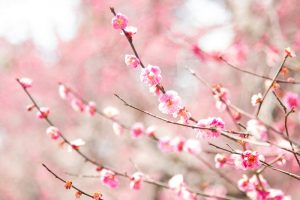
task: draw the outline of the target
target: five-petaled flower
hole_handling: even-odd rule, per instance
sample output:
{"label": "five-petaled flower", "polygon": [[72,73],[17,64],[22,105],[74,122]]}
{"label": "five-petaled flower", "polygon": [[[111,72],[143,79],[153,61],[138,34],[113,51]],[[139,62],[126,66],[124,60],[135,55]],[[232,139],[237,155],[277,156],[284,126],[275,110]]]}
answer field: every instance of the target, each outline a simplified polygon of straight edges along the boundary
{"label": "five-petaled flower", "polygon": [[159,99],[160,103],[159,105],[159,109],[162,113],[167,114],[171,114],[178,113],[178,111],[182,108],[181,105],[182,102],[180,97],[179,97],[177,92],[172,90],[169,90],[165,92],[167,93],[161,95]]}
{"label": "five-petaled flower", "polygon": [[139,190],[141,187],[141,183],[142,183],[144,178],[144,174],[140,172],[136,172],[131,176],[130,181],[130,189],[137,190]]}
{"label": "five-petaled flower", "polygon": [[224,121],[220,118],[216,117],[210,117],[206,119],[202,119],[198,121],[197,126],[203,129],[198,129],[197,132],[199,133],[196,135],[206,139],[215,138],[219,137],[221,134],[220,129],[223,129],[225,125]]}
{"label": "five-petaled flower", "polygon": [[119,181],[115,173],[112,171],[108,169],[103,168],[100,172],[100,179],[104,185],[108,186],[112,188],[114,188],[118,187],[119,183]]}
{"label": "five-petaled flower", "polygon": [[124,15],[120,13],[118,13],[113,17],[112,21],[112,24],[114,29],[125,29],[127,27],[128,23],[128,18]]}
{"label": "five-petaled flower", "polygon": [[257,93],[259,94],[254,94],[251,98],[251,104],[254,106],[261,103],[262,102],[262,98],[263,98],[261,93]]}
{"label": "five-petaled flower", "polygon": [[155,86],[159,84],[160,84],[161,80],[162,80],[161,71],[159,67],[158,66],[148,65],[147,67],[142,69],[140,76],[141,81],[150,86],[150,87]]}
{"label": "five-petaled flower", "polygon": [[135,56],[134,55],[130,55],[126,54],[125,57],[125,64],[129,67],[135,68],[140,64],[140,60]]}

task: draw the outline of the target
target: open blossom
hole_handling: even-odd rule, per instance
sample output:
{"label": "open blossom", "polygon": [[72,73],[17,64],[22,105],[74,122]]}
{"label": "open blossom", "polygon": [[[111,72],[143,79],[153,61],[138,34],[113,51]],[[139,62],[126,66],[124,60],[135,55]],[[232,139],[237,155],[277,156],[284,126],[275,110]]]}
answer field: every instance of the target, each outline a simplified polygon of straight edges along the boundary
{"label": "open blossom", "polygon": [[283,100],[283,102],[285,106],[289,109],[293,109],[297,108],[300,104],[300,98],[298,94],[292,92],[288,92],[284,95]]}
{"label": "open blossom", "polygon": [[185,106],[181,107],[178,111],[179,112],[173,113],[173,117],[175,118],[180,117],[179,121],[178,121],[179,123],[188,124],[188,122],[191,116],[191,114],[187,109]]}
{"label": "open blossom", "polygon": [[216,100],[216,108],[221,111],[224,111],[226,108],[226,104],[230,103],[229,98],[229,93],[227,89],[218,84],[214,86],[213,85],[214,93],[214,97]]}
{"label": "open blossom", "polygon": [[148,65],[147,67],[142,69],[140,76],[141,81],[150,86],[151,87],[157,85],[161,82],[162,79],[161,72],[160,68],[158,66]]}
{"label": "open blossom", "polygon": [[176,91],[170,90],[168,91],[166,91],[166,93],[160,96],[159,101],[160,101],[159,108],[159,109],[162,113],[169,114],[177,113],[180,110],[181,106],[181,99],[178,95]]}
{"label": "open blossom", "polygon": [[239,180],[238,181],[238,187],[241,191],[245,192],[249,191],[253,189],[250,185],[248,176],[244,174],[242,178]]}
{"label": "open blossom", "polygon": [[28,88],[32,87],[32,80],[29,78],[24,77],[22,78],[21,79],[20,77],[19,82],[23,88]]}
{"label": "open blossom", "polygon": [[130,130],[132,137],[136,138],[140,136],[144,133],[144,125],[141,123],[135,123],[131,128],[131,132]]}
{"label": "open blossom", "polygon": [[198,121],[197,126],[201,128],[212,128],[216,130],[214,130],[198,129],[198,136],[200,136],[203,138],[216,138],[220,136],[221,134],[220,130],[217,129],[223,129],[225,125],[225,124],[221,118],[215,117],[210,117],[206,119],[202,119]]}
{"label": "open blossom", "polygon": [[107,117],[112,118],[117,117],[119,114],[119,110],[114,107],[110,106],[108,106],[104,108],[103,111],[103,112]]}
{"label": "open blossom", "polygon": [[263,98],[261,93],[257,93],[259,94],[254,94],[251,98],[251,104],[254,106],[261,103],[262,99]]}
{"label": "open blossom", "polygon": [[53,126],[49,126],[51,127],[48,127],[46,131],[47,135],[51,135],[49,136],[54,140],[58,139],[60,137],[61,133],[59,129]]}
{"label": "open blossom", "polygon": [[140,64],[140,60],[135,56],[133,55],[125,55],[125,64],[129,67],[135,68]]}
{"label": "open blossom", "polygon": [[94,116],[97,110],[96,109],[96,103],[92,101],[88,102],[88,103],[85,107],[86,112],[91,116]]}
{"label": "open blossom", "polygon": [[80,138],[77,139],[70,142],[72,144],[68,146],[68,151],[71,152],[74,148],[74,150],[78,150],[81,146],[85,145],[85,141]]}
{"label": "open blossom", "polygon": [[186,185],[184,181],[183,176],[182,174],[176,174],[178,175],[174,175],[168,182],[168,184],[169,188],[173,190],[177,195],[179,197],[184,200],[196,200],[196,194],[195,194],[188,190],[187,189],[185,185]]}
{"label": "open blossom", "polygon": [[292,48],[288,47],[286,49],[285,47],[284,53],[285,51],[285,56],[293,58],[294,57],[296,57],[296,55],[294,51],[290,49]]}
{"label": "open blossom", "polygon": [[215,163],[215,167],[218,168],[222,168],[226,163],[227,165],[228,160],[230,159],[227,155],[221,154],[216,154],[214,158]]}
{"label": "open blossom", "polygon": [[71,101],[71,106],[75,111],[79,112],[83,112],[85,107],[84,103],[79,99],[77,98],[73,98]]}
{"label": "open blossom", "polygon": [[246,169],[256,169],[261,166],[261,162],[259,161],[264,161],[264,156],[255,151],[246,150],[241,154],[242,164],[245,170]]}
{"label": "open blossom", "polygon": [[116,16],[114,16],[112,20],[112,24],[114,29],[125,29],[127,27],[128,23],[128,18],[124,15],[120,13],[117,13]]}
{"label": "open blossom", "polygon": [[252,119],[247,122],[247,131],[257,139],[262,140],[264,141],[268,139],[267,130],[267,128],[259,121],[255,119]]}
{"label": "open blossom", "polygon": [[61,84],[59,84],[58,90],[59,96],[63,99],[67,99],[68,96],[70,91],[69,90],[65,85]]}
{"label": "open blossom", "polygon": [[115,173],[113,171],[103,168],[100,172],[100,179],[103,184],[109,187],[114,188],[118,187],[119,183],[119,181]]}
{"label": "open blossom", "polygon": [[181,137],[176,137],[170,140],[170,146],[172,147],[172,151],[175,152],[182,152],[185,144],[185,139]]}
{"label": "open blossom", "polygon": [[165,137],[160,138],[158,142],[158,146],[161,151],[166,152],[172,152],[173,150],[173,148],[170,143],[171,139],[169,137],[165,136]]}
{"label": "open blossom", "polygon": [[139,190],[141,187],[141,183],[142,183],[144,178],[144,174],[140,172],[137,172],[133,174],[130,179],[130,189],[137,190]]}
{"label": "open blossom", "polygon": [[168,182],[168,185],[170,189],[175,190],[180,190],[182,186],[183,187],[185,185],[184,181],[183,176],[182,174],[176,174],[178,175],[174,175]]}
{"label": "open blossom", "polygon": [[50,109],[47,107],[40,107],[39,111],[36,113],[38,114],[36,114],[39,119],[43,119],[47,118],[50,112]]}
{"label": "open blossom", "polygon": [[200,140],[193,139],[189,139],[185,141],[183,148],[184,151],[191,154],[195,155],[201,152],[201,145],[199,141]]}

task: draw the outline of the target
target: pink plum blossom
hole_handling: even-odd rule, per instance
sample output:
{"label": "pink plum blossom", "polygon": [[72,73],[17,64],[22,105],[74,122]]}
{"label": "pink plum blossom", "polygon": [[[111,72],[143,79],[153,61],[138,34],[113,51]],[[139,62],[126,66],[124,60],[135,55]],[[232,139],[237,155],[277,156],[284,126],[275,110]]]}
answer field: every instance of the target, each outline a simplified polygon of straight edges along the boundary
{"label": "pink plum blossom", "polygon": [[131,132],[130,130],[132,137],[136,138],[139,137],[144,134],[144,125],[141,123],[135,123],[131,128]]}
{"label": "pink plum blossom", "polygon": [[51,127],[48,127],[46,131],[47,135],[51,135],[49,136],[54,140],[58,139],[61,135],[61,133],[59,129],[53,126],[49,126]]}
{"label": "pink plum blossom", "polygon": [[201,151],[201,145],[199,141],[200,140],[193,139],[190,139],[186,140],[185,144],[184,142],[183,150],[188,153],[191,154],[195,155],[200,153]]}
{"label": "pink plum blossom", "polygon": [[110,118],[114,118],[118,116],[119,114],[119,110],[117,108],[110,106],[108,106],[103,109],[103,114]]}
{"label": "pink plum blossom", "polygon": [[206,119],[202,119],[198,121],[197,126],[201,128],[212,128],[216,130],[197,129],[198,133],[197,137],[198,136],[200,136],[203,138],[216,138],[220,136],[221,134],[220,130],[217,129],[223,129],[225,125],[225,124],[221,118],[215,117],[210,117]]}
{"label": "pink plum blossom", "polygon": [[130,189],[137,190],[139,190],[141,187],[141,183],[142,183],[144,178],[144,174],[140,172],[137,172],[133,174],[130,179]]}
{"label": "pink plum blossom", "polygon": [[175,152],[182,152],[185,144],[185,139],[181,137],[176,137],[170,140],[170,146],[172,147],[172,151]]}
{"label": "pink plum blossom", "polygon": [[300,98],[298,94],[292,92],[288,92],[284,95],[283,100],[283,102],[285,106],[289,109],[296,109],[300,104]]}
{"label": "pink plum blossom", "polygon": [[36,114],[39,119],[43,119],[47,118],[50,112],[50,109],[47,107],[40,107],[38,112]]}
{"label": "pink plum blossom", "polygon": [[160,111],[165,114],[172,114],[176,113],[180,110],[181,106],[181,99],[178,95],[176,91],[170,90],[168,91],[166,91],[166,93],[160,96],[159,101],[160,101],[159,108]]}
{"label": "pink plum blossom", "polygon": [[128,67],[135,68],[140,64],[140,62],[138,58],[136,56],[132,55],[125,55],[125,63]]}
{"label": "pink plum blossom", "polygon": [[159,67],[158,66],[148,65],[147,67],[142,69],[140,76],[141,81],[146,84],[150,86],[150,87],[158,85],[161,81],[162,80],[161,71]]}
{"label": "pink plum blossom", "polygon": [[170,143],[171,139],[169,137],[165,136],[165,137],[160,138],[158,142],[158,146],[161,151],[166,152],[172,152],[173,150],[173,148]]}
{"label": "pink plum blossom", "polygon": [[118,187],[119,183],[119,181],[116,175],[113,171],[103,168],[100,172],[100,179],[103,184],[109,187],[114,188]]}
{"label": "pink plum blossom", "polygon": [[173,190],[180,190],[182,186],[183,187],[185,185],[184,181],[183,176],[182,174],[176,174],[178,175],[174,175],[170,180],[169,178],[168,184],[169,188]]}
{"label": "pink plum blossom", "polygon": [[91,116],[94,116],[97,110],[96,107],[96,103],[92,101],[88,102],[88,103],[85,107],[86,112]]}
{"label": "pink plum blossom", "polygon": [[256,169],[261,166],[261,162],[259,161],[264,161],[264,156],[255,151],[245,150],[241,155],[242,161],[242,165],[243,165],[245,169]]}
{"label": "pink plum blossom", "polygon": [[251,103],[253,106],[257,106],[256,105],[261,103],[262,99],[263,98],[261,93],[257,93],[259,94],[254,94],[251,98]]}
{"label": "pink plum blossom", "polygon": [[227,155],[221,154],[216,154],[214,158],[215,163],[215,167],[217,168],[221,168],[228,162],[229,158]]}
{"label": "pink plum blossom", "polygon": [[[127,36],[131,37],[137,33],[137,28],[133,26],[127,26],[127,28],[126,26],[124,30]],[[121,35],[123,35],[124,34],[122,30]]]}
{"label": "pink plum blossom", "polygon": [[188,122],[191,116],[191,114],[187,109],[184,105],[184,107],[182,107],[177,111],[179,112],[173,113],[173,117],[175,118],[180,117],[179,121],[178,121],[179,123],[188,124]]}
{"label": "pink plum blossom", "polygon": [[85,107],[84,103],[82,102],[83,101],[77,98],[73,98],[71,101],[71,106],[73,109],[74,110],[78,112],[83,112]]}
{"label": "pink plum blossom", "polygon": [[24,77],[22,78],[21,79],[20,77],[19,82],[23,88],[28,88],[32,87],[32,82],[33,82],[30,78]]}
{"label": "pink plum blossom", "polygon": [[125,29],[127,27],[128,23],[128,18],[124,15],[120,13],[118,13],[113,17],[112,21],[112,24],[114,29]]}

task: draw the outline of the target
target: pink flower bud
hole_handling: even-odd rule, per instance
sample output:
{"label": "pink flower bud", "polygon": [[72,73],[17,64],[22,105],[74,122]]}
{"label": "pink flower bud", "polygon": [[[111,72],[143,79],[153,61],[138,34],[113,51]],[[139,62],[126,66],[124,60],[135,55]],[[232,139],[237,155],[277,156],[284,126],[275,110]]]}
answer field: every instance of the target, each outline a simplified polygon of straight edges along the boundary
{"label": "pink flower bud", "polygon": [[23,88],[28,88],[32,87],[32,80],[28,78],[24,77],[20,79],[19,78],[19,82]]}
{"label": "pink flower bud", "polygon": [[94,116],[97,110],[96,109],[96,103],[92,101],[88,102],[88,103],[85,107],[86,112],[91,116]]}
{"label": "pink flower bud", "polygon": [[54,140],[58,139],[61,135],[61,133],[59,129],[53,126],[49,126],[51,127],[48,127],[46,131],[47,135],[51,135],[49,136]]}
{"label": "pink flower bud", "polygon": [[139,190],[141,186],[141,182],[142,183],[144,178],[144,174],[140,172],[137,172],[133,174],[130,179],[131,180],[130,183],[130,189],[137,190]]}
{"label": "pink flower bud", "polygon": [[117,177],[113,171],[106,169],[102,169],[100,172],[100,179],[103,184],[109,187],[114,188],[118,187],[119,183],[119,181]]}
{"label": "pink flower bud", "polygon": [[36,114],[39,119],[43,119],[47,118],[50,112],[50,109],[47,107],[40,107],[39,111],[36,113],[38,114]]}
{"label": "pink flower bud", "polygon": [[132,137],[136,138],[140,136],[144,133],[144,125],[141,123],[135,123],[131,128],[131,132],[130,130]]}

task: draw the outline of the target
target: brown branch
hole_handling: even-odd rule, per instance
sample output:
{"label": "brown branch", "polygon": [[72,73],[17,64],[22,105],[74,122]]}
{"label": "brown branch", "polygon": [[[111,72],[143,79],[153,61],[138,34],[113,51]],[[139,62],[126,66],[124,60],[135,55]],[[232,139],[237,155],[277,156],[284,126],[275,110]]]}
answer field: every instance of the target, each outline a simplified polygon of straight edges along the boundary
{"label": "brown branch", "polygon": [[[273,166],[273,165],[261,160],[260,161],[263,165],[268,167],[274,170],[282,173],[286,175],[296,179],[299,180],[300,180],[300,176],[296,174],[280,169]],[[241,155],[241,153],[235,151],[229,150],[224,148],[211,143],[208,144],[218,149],[228,152],[232,154],[236,154]]]}
{"label": "brown branch", "polygon": [[283,68],[286,61],[288,57],[288,55],[286,55],[283,60],[283,61],[280,66],[277,72],[274,77],[273,77],[270,85],[267,89],[263,95],[261,102],[260,102],[256,113],[256,117],[258,117],[260,110],[265,99],[268,93],[271,89],[273,86],[273,85],[276,81],[276,80],[280,73],[282,69]]}
{"label": "brown branch", "polygon": [[[44,164],[42,164],[43,167],[57,179],[64,183],[68,182],[67,181],[60,177],[50,169]],[[91,195],[86,192],[85,192],[72,184],[71,187],[77,191],[81,193],[81,194],[93,199],[94,199],[93,195]],[[104,199],[99,199],[102,200]]]}
{"label": "brown branch", "polygon": [[[268,80],[272,80],[273,79],[267,76],[257,74],[253,72],[242,69],[230,63],[224,58],[221,55],[220,60],[222,61],[227,64],[227,65],[233,69],[234,69],[240,72],[254,76],[260,78]],[[300,82],[293,81],[293,82],[288,81],[284,80],[276,80],[276,82],[284,84],[300,84]]]}
{"label": "brown branch", "polygon": [[[287,111],[287,109],[283,102],[280,99],[274,91],[273,92],[273,93],[276,98],[280,104],[283,110],[285,115],[284,119],[284,123],[286,134],[287,137],[290,138],[289,134],[288,125],[288,118],[290,114],[294,112],[294,111],[293,107],[290,111]],[[295,150],[292,142],[289,139],[289,143],[293,152],[293,154],[296,160],[299,167],[300,167],[300,162],[296,154],[295,155]]]}
{"label": "brown branch", "polygon": [[[131,178],[127,173],[123,173],[108,167],[105,167],[105,166],[90,158],[79,150],[78,148],[74,149],[80,156],[84,158],[85,161],[90,163],[96,166],[96,167],[109,169],[110,170],[116,174],[117,176],[124,177],[129,180],[131,180]],[[218,198],[226,200],[229,200],[233,198],[231,197],[223,197],[212,195],[192,190],[193,189],[187,188],[190,191],[194,193],[199,196],[210,197]],[[28,91],[27,88],[23,87],[19,80],[20,79],[16,79],[24,91],[38,110],[40,111],[40,107]],[[167,184],[166,184],[152,180],[148,180],[144,182],[151,184],[162,187],[168,189],[170,189]],[[61,132],[60,138],[61,137],[64,141],[64,142],[70,145],[72,144],[67,139]],[[50,117],[46,117],[45,120],[50,126],[55,126],[53,122],[48,118]],[[59,180],[64,181],[64,180],[59,178]],[[54,173],[51,173],[57,177]],[[46,169],[50,169],[49,168],[46,167]],[[50,172],[52,171],[50,170],[50,171],[48,170]]]}

